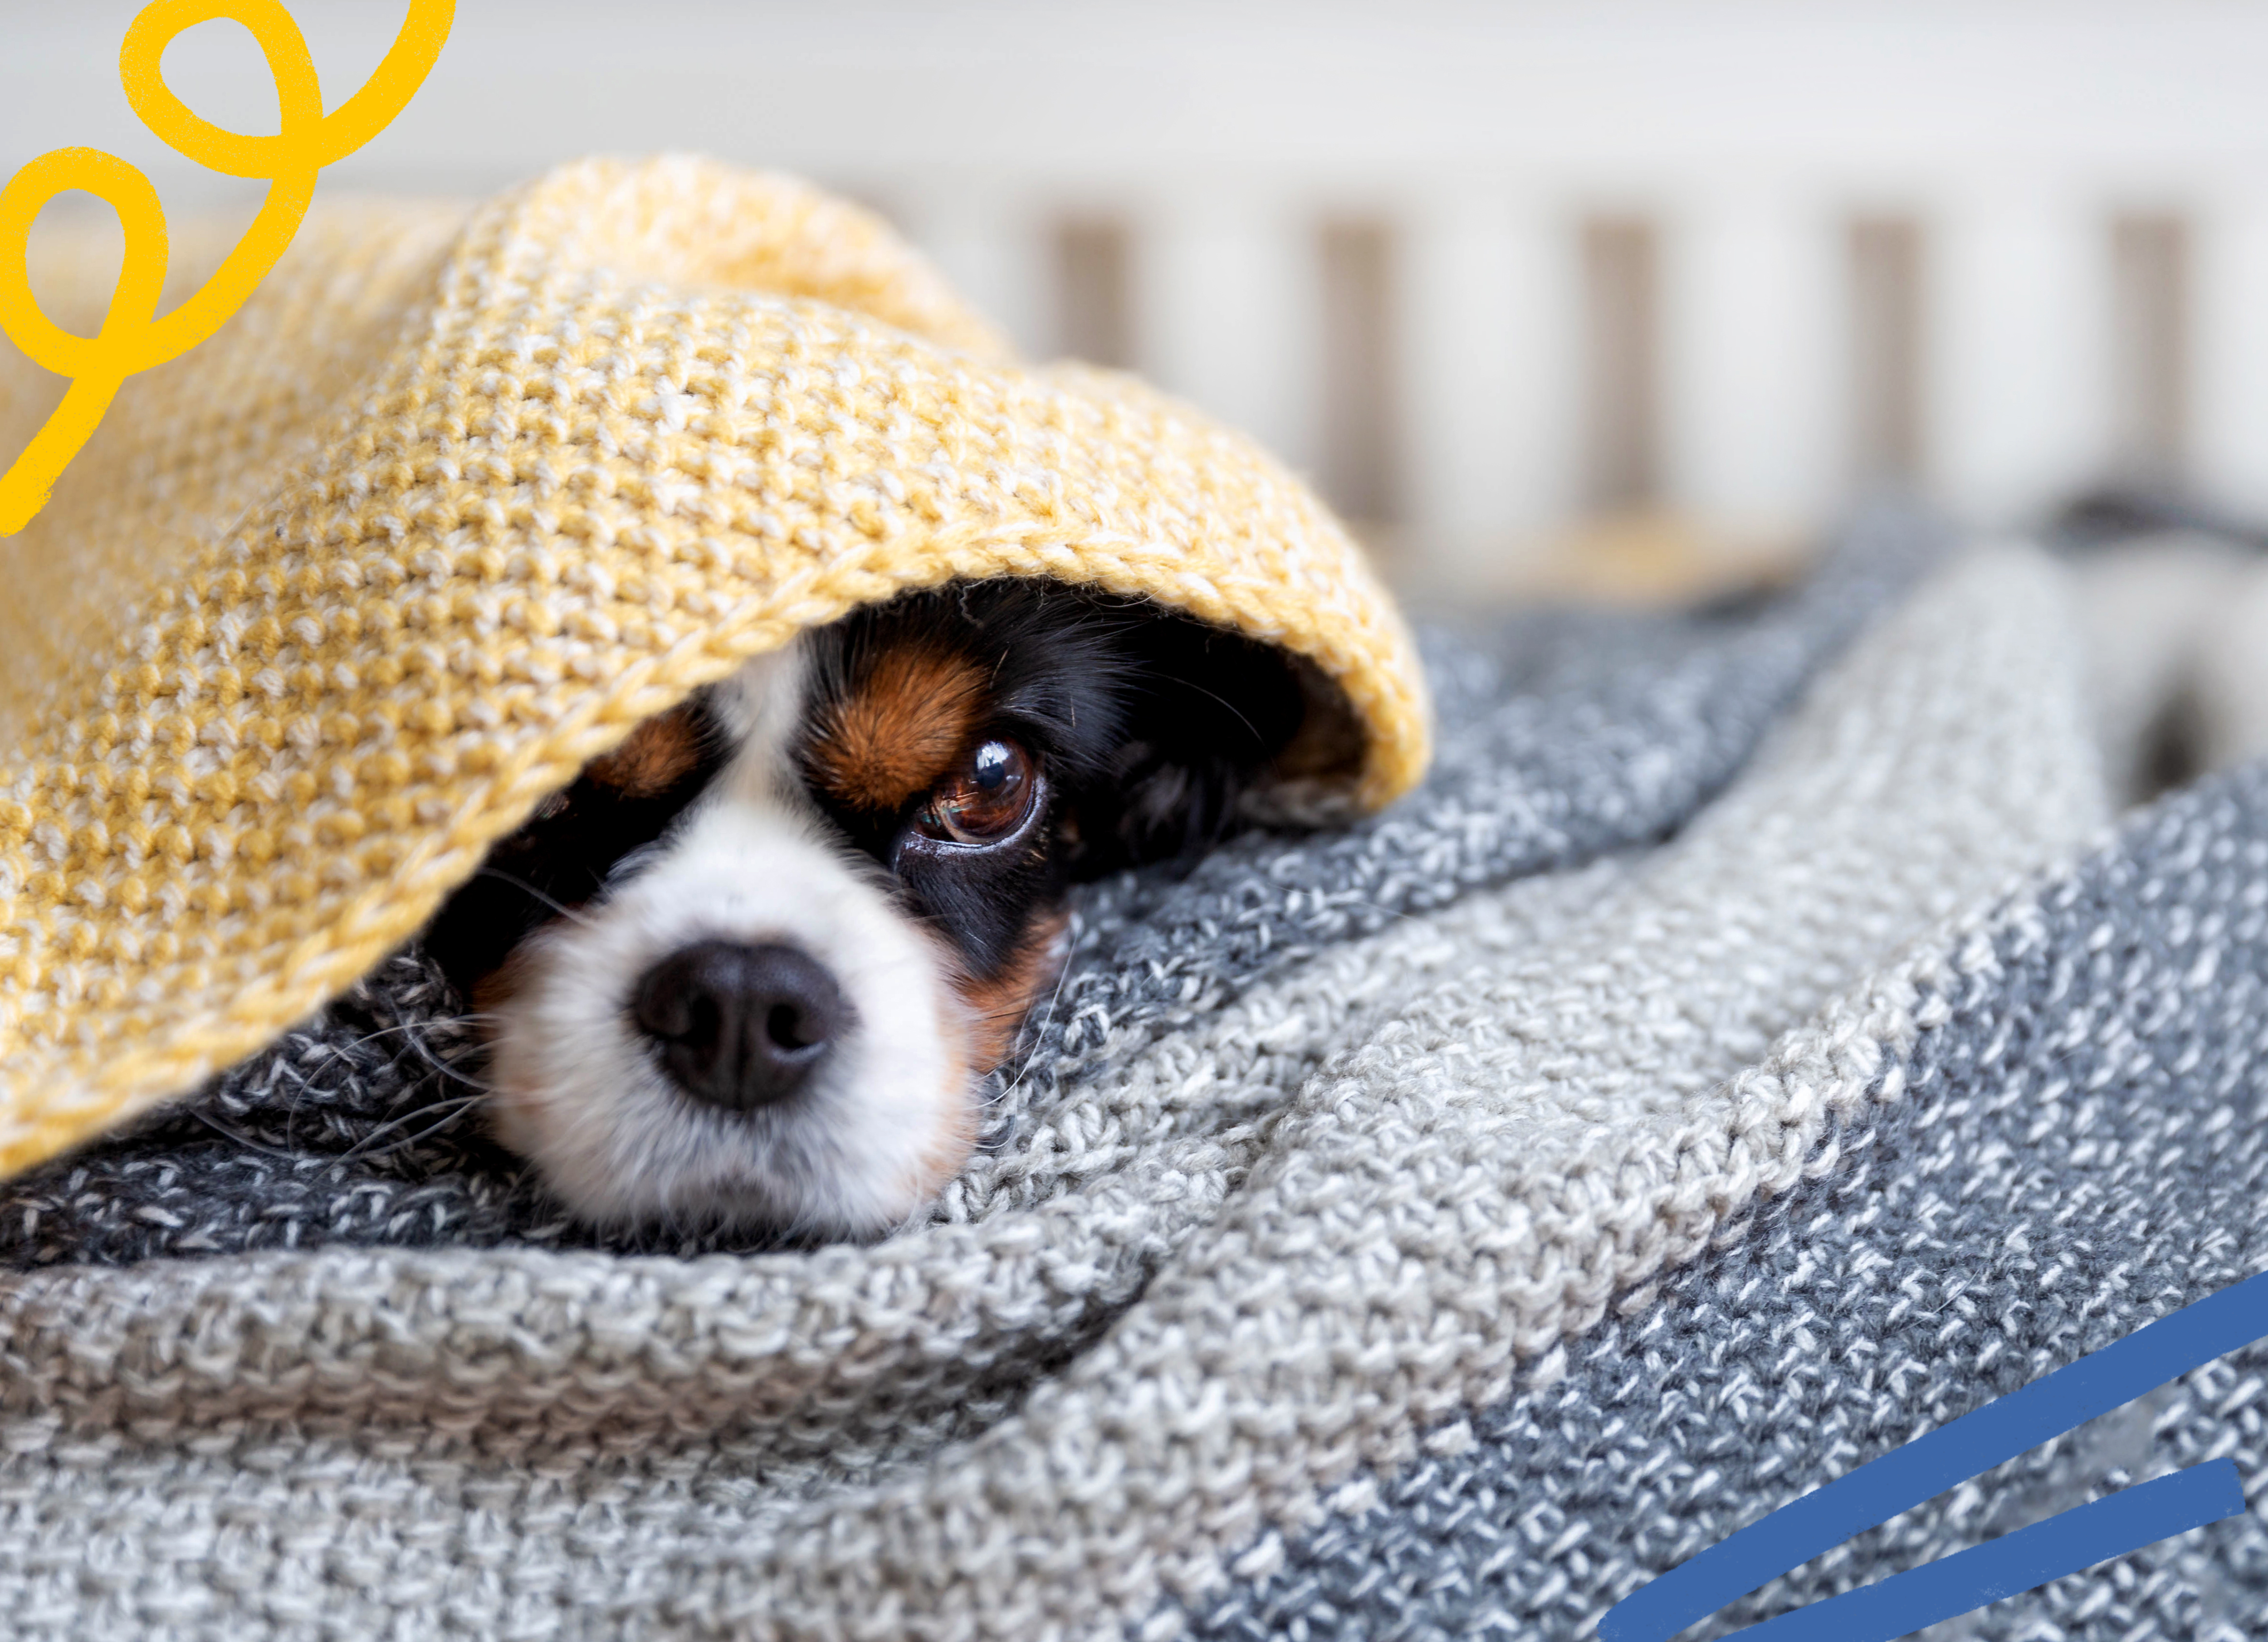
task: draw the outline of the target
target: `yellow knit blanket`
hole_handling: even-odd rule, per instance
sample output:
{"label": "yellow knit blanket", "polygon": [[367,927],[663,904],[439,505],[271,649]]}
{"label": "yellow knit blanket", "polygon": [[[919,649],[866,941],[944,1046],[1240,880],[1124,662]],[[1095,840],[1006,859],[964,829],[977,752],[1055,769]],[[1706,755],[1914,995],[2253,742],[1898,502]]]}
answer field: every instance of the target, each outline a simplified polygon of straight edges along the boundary
{"label": "yellow knit blanket", "polygon": [[[850,608],[953,578],[1040,575],[1151,597],[1305,655],[1343,691],[1367,739],[1350,797],[1376,807],[1415,781],[1428,753],[1425,688],[1404,628],[1344,532],[1302,486],[1248,443],[1126,377],[1072,367],[1024,368],[917,257],[867,214],[781,178],[674,159],[574,165],[477,209],[357,202],[313,212],[285,260],[217,338],[129,383],[42,513],[0,556],[0,1173],[40,1162],[269,1043],[411,935],[497,839],[641,719]],[[40,290],[58,321],[92,331],[114,275],[87,238],[43,233]],[[48,414],[63,385],[0,347],[0,451],[13,453]],[[180,234],[173,265],[195,278],[196,236]]]}

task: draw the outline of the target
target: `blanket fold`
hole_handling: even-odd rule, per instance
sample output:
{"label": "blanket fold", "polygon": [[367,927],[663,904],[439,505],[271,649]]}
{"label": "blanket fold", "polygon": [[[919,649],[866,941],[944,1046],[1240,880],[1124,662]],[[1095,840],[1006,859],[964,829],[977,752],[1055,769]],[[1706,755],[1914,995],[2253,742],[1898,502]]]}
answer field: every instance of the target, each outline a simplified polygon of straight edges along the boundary
{"label": "blanket fold", "polygon": [[[2073,866],[2041,876],[1856,988],[1715,1098],[1794,1094],[1812,1136],[1778,1194],[1762,1197],[1698,1258],[1625,1295],[1581,1341],[1469,1409],[1444,1412],[1395,1459],[1366,1467],[1292,1531],[1256,1531],[1241,1560],[1155,1626],[1214,1638],[1583,1635],[1621,1595],[1809,1489],[2268,1264],[2268,767],[2254,763],[2165,800]],[[2265,1342],[2220,1360],[1852,1540],[1743,1599],[1690,1634],[1720,1636],[2212,1457],[2232,1456],[2255,1501],[2268,1474],[2268,1426],[2256,1405],[2268,1358]],[[1951,1635],[2010,1638],[2254,1638],[2268,1633],[2268,1543],[2255,1509],[1949,1623]]]}
{"label": "blanket fold", "polygon": [[[1063,984],[990,1091],[987,1152],[946,1194],[939,1217],[959,1222],[1037,1204],[1139,1155],[1099,1128],[1057,1119],[1076,1090],[1114,1088],[1119,1068],[1141,1045],[1185,1033],[1259,979],[1484,887],[1649,844],[1678,825],[1733,776],[1812,669],[1943,547],[1940,531],[1922,517],[1887,510],[1857,523],[1811,581],[1748,609],[1695,616],[1546,612],[1427,642],[1440,701],[1441,753],[1424,788],[1390,812],[1343,832],[1257,833],[1235,841],[1191,870],[1154,869],[1098,886],[1078,904],[1072,957]],[[476,1111],[477,1086],[453,1071],[467,1041],[455,1001],[413,949],[397,955],[322,1017],[126,1134],[0,1185],[0,1263],[26,1265],[360,1244],[572,1246],[585,1242],[515,1161],[489,1144]],[[654,1250],[700,1254],[717,1245],[671,1239]],[[1232,1100],[1226,1076],[1207,1100]]]}
{"label": "blanket fold", "polygon": [[[604,1243],[572,1228],[481,1132],[457,1005],[412,946],[190,1096],[0,1184],[0,1608],[20,1637],[1578,1637],[1643,1582],[1785,1501],[2268,1262],[2268,763],[2240,763],[2119,817],[2117,782],[2152,761],[2100,734],[2163,721],[2164,654],[2101,665],[2103,578],[2021,543],[1953,551],[1926,520],[1881,510],[1859,519],[1802,586],[1732,609],[1654,615],[1549,612],[1425,640],[1439,758],[1402,803],[1340,831],[1261,830],[1187,869],[1130,874],[1083,897],[1065,981],[990,1089],[986,1146],[928,1218],[867,1249]],[[1697,1632],[1719,1635],[2210,1455],[2233,1455],[2256,1493],[2268,1462],[2268,1353],[2252,1347],[1886,1523],[1740,1601]],[[2095,1641],[2268,1636],[2268,1542],[2251,1514],[2169,1541],[1958,1622],[1961,1635]],[[656,255],[631,194],[530,242]],[[2245,601],[2183,597],[2238,658]],[[2236,724],[2250,672],[2191,668]],[[405,238],[401,280],[432,279],[453,252]],[[2194,570],[2138,556],[2126,588]],[[767,273],[844,290],[840,266]],[[974,331],[951,346],[971,373],[990,344]]]}
{"label": "blanket fold", "polygon": [[[2029,548],[1967,554],[1901,596],[1927,536],[1879,519],[1794,600],[1679,626],[1580,618],[1559,659],[1536,617],[1512,661],[1438,638],[1442,766],[1411,803],[1343,837],[1256,836],[1196,873],[1110,885],[1088,910],[1093,1019],[1041,1026],[983,1157],[933,1221],[870,1249],[631,1257],[498,1234],[491,1247],[338,1247],[25,1272],[5,1288],[7,1484],[29,1537],[1,1559],[27,1613],[130,1630],[182,1603],[235,1634],[279,1630],[317,1593],[345,1628],[781,1636],[1579,1634],[1637,1583],[1819,1479],[2247,1269],[2255,1154],[2237,1107],[2177,1147],[2184,1099],[2250,1100],[2259,1035],[2229,1030],[2258,995],[2264,915],[2205,915],[2262,901],[2243,779],[2198,788],[2083,860],[2110,814],[2066,570]],[[1961,1496],[1780,1582],[1741,1610],[1751,1618],[1881,1573],[2086,1490],[2221,1440],[2200,1391],[2161,1436],[2087,1436],[2004,1469],[2019,1502]],[[1591,767],[1544,723],[1590,730],[1616,780],[1515,811],[1471,888],[1392,861],[1476,860],[1474,795],[1520,790],[1513,768]],[[2211,1603],[2245,1612],[2248,1563],[2176,1548],[2138,1615],[2172,1635]],[[96,1520],[158,1559],[131,1587],[91,1595],[54,1523]],[[1237,904],[1265,938],[1219,941],[1219,971],[1123,962],[1149,930],[1204,927]],[[1738,714],[1759,743],[1719,795],[1676,725]],[[2027,1142],[2065,1114],[2146,1135],[2059,1155]],[[2095,1239],[2128,1238],[2153,1280],[2100,1292]],[[1380,885],[1312,923],[1347,857],[1373,861]],[[1687,803],[1637,820],[1629,771]],[[2102,1225],[2058,1199],[2072,1182],[2110,1206]],[[1845,650],[1788,705],[1806,658]],[[2082,1635],[2096,1610],[2050,1593]],[[2141,1158],[2195,1172],[2154,1184]]]}
{"label": "blanket fold", "polygon": [[[1290,652],[1317,708],[1285,782],[1307,814],[1373,810],[1412,785],[1427,761],[1429,708],[1410,635],[1353,542],[1301,484],[1248,442],[1126,377],[1072,367],[1023,368],[911,251],[868,214],[787,180],[687,159],[573,165],[475,210],[342,204],[320,217],[237,319],[210,343],[134,380],[34,523],[0,549],[11,591],[0,629],[0,1173],[41,1162],[266,1046],[395,949],[541,802],[643,721],[805,630],[905,590],[989,576],[1045,577],[1146,598]],[[0,438],[37,424],[48,388],[12,351],[0,355]]]}

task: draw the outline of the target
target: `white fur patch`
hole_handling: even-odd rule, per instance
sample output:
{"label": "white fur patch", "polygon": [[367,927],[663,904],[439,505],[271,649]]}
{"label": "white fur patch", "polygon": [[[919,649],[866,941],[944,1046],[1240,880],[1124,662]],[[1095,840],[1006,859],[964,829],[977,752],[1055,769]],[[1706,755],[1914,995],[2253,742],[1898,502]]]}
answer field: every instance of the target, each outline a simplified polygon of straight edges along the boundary
{"label": "white fur patch", "polygon": [[[893,905],[873,867],[836,846],[794,778],[786,751],[801,708],[804,665],[799,651],[755,660],[719,692],[716,706],[740,750],[658,851],[644,852],[601,901],[539,932],[514,957],[511,993],[494,1008],[492,1121],[503,1143],[533,1160],[576,1213],[594,1222],[773,1226],[836,1235],[874,1235],[904,1221],[933,1196],[966,1155],[975,1125],[958,1015],[934,947]],[[792,944],[827,967],[850,1003],[856,1019],[792,1098],[744,1113],[689,1098],[666,1073],[630,1015],[633,993],[649,967],[688,944],[711,939]]]}

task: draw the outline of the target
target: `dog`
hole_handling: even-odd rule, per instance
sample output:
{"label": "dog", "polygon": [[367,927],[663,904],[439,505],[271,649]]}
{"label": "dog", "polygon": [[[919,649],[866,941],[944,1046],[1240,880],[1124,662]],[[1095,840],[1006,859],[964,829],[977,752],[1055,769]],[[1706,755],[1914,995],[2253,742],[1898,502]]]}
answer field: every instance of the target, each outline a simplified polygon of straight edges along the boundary
{"label": "dog", "polygon": [[960,1170],[977,1141],[983,1077],[1003,1060],[1064,964],[1070,886],[1142,863],[1192,857],[1256,814],[1263,775],[1288,792],[1319,755],[1297,751],[1329,688],[1284,653],[1148,603],[1040,581],[1003,579],[906,595],[814,631],[641,726],[499,844],[424,931],[424,946],[472,1007],[484,1050],[491,1127],[583,1221],[594,1226],[755,1228],[805,1238],[872,1239],[907,1222]]}

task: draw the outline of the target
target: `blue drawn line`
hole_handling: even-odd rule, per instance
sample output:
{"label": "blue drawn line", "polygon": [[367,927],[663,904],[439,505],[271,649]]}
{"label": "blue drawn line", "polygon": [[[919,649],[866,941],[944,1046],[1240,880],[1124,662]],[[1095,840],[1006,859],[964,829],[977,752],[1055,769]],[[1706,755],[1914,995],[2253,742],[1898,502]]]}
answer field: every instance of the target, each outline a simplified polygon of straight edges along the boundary
{"label": "blue drawn line", "polygon": [[2225,1458],[2183,1470],[2064,1513],[2021,1529],[1890,1578],[1794,1610],[1734,1634],[1758,1642],[1883,1642],[2139,1549],[2180,1532],[2242,1514],[2247,1506],[2235,1461]]}
{"label": "blue drawn line", "polygon": [[[1652,1581],[1607,1611],[1597,1627],[1602,1642],[1666,1642],[1680,1630],[1853,1536],[2204,1364],[2268,1335],[2268,1272],[2226,1288],[1935,1430],[1779,1508]],[[1845,1596],[1867,1596],[1871,1587]]]}

